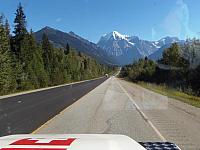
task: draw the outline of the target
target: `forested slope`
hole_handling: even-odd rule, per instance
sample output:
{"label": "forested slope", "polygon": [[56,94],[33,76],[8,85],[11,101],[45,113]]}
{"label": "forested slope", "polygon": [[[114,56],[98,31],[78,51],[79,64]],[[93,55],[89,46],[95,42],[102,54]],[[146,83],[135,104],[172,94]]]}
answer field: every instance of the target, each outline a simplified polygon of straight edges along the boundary
{"label": "forested slope", "polygon": [[13,34],[10,33],[10,29],[9,24],[7,20],[2,14],[0,17],[0,95],[7,94],[24,90],[28,90],[33,89],[62,84],[64,83],[82,80],[89,79],[97,77],[104,75],[113,69],[104,65],[99,64],[93,59],[81,53],[74,50],[68,45],[64,48],[55,48],[49,40],[45,33],[42,38],[41,44],[36,43],[34,36],[32,31],[27,31],[26,24],[27,24],[26,17],[23,10],[23,8],[20,3],[16,11],[16,16],[14,22],[14,29]]}

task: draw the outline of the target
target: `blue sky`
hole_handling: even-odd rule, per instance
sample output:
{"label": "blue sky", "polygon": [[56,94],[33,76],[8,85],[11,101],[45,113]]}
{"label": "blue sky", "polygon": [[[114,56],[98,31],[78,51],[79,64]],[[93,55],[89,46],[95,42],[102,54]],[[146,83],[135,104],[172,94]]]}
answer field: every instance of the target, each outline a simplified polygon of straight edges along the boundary
{"label": "blue sky", "polygon": [[24,8],[28,23],[28,29],[32,28],[35,32],[43,27],[48,26],[59,29],[66,32],[72,31],[81,36],[91,41],[96,42],[98,41],[101,35],[115,30],[123,34],[140,36],[138,37],[149,40],[157,40],[166,36],[176,36],[182,39],[186,37],[199,37],[200,27],[200,0],[0,0],[0,10],[8,19],[13,28],[14,13],[19,2],[21,2]]}

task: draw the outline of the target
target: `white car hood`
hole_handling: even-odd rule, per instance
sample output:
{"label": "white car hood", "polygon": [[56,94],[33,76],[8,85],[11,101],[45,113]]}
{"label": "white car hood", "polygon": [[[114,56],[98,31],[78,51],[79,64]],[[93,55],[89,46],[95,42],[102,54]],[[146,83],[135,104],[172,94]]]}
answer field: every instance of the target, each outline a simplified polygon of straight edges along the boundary
{"label": "white car hood", "polygon": [[72,134],[47,134],[49,135],[43,134],[23,134],[21,135],[12,135],[8,136],[0,137],[0,150],[67,150],[119,150],[145,150],[145,148],[143,147],[138,143],[132,139],[126,136],[122,135],[100,134],[76,134],[78,135]]}

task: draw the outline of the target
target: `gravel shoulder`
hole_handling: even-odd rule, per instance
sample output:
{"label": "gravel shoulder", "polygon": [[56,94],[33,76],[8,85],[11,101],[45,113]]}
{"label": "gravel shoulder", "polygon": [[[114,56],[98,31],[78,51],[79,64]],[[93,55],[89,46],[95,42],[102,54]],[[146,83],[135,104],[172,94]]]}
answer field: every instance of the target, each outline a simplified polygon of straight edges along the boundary
{"label": "gravel shoulder", "polygon": [[196,150],[200,149],[200,142],[199,144],[200,138],[200,109],[182,102],[174,99],[172,99],[162,95],[149,90],[142,87],[133,83],[122,80],[120,80],[121,83],[128,92],[134,98],[136,103],[139,105],[142,110],[152,122],[155,126],[167,140],[175,143],[181,147],[183,149],[192,150]]}

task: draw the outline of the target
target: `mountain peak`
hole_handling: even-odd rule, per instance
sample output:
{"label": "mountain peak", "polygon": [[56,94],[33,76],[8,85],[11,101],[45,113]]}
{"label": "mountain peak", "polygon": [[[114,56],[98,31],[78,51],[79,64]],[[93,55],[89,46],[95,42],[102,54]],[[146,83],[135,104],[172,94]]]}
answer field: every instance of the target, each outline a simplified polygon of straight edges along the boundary
{"label": "mountain peak", "polygon": [[[149,56],[157,51],[161,51],[166,48],[170,46],[170,45],[175,42],[179,42],[181,41],[177,38],[175,37],[165,37],[157,41],[151,41],[140,39],[139,37],[135,36],[129,36],[120,34],[118,31],[114,31],[110,33],[103,35],[97,44],[103,49],[107,52],[107,54],[116,58],[121,64],[125,64],[132,63],[133,60],[138,60],[136,59],[142,58],[146,56]],[[126,59],[126,61],[122,60],[120,59]]]}
{"label": "mountain peak", "polygon": [[125,35],[123,35],[117,31],[113,31],[107,34],[104,34],[102,37],[107,40],[112,39],[117,40],[121,39],[125,39],[129,36]]}
{"label": "mountain peak", "polygon": [[102,64],[112,64],[111,60],[109,60],[113,58],[108,57],[105,52],[104,50],[103,50],[97,45],[85,39],[78,35],[77,35],[73,32],[72,31],[68,33],[61,31],[57,29],[52,28],[48,26],[45,26],[45,27],[38,31],[34,33],[35,38],[38,43],[40,43],[42,42],[42,38],[44,33],[47,35],[49,40],[55,47],[60,48],[65,48],[66,44],[69,44],[69,46],[78,52],[80,51],[81,52],[95,59]]}
{"label": "mountain peak", "polygon": [[69,34],[72,35],[77,35],[72,31],[70,31]]}
{"label": "mountain peak", "polygon": [[40,30],[53,30],[51,29],[56,30],[48,26],[45,26],[45,27]]}
{"label": "mountain peak", "polygon": [[173,37],[167,36],[163,38],[157,41],[159,42],[168,43],[173,43],[181,41],[176,37]]}
{"label": "mountain peak", "polygon": [[123,35],[121,34],[117,31],[113,31],[113,33],[112,31],[114,39],[124,39],[129,36],[126,35]]}

